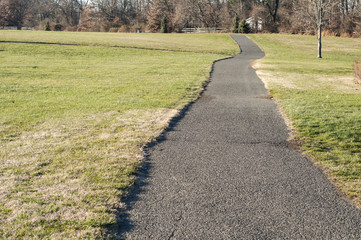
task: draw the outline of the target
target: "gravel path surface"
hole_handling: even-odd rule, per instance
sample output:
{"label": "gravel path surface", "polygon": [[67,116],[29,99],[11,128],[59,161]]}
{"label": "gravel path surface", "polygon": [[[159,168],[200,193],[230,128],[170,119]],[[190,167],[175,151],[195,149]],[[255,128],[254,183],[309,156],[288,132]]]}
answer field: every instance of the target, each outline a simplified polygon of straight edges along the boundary
{"label": "gravel path surface", "polygon": [[261,50],[249,39],[240,35],[234,35],[234,39],[239,43],[243,53],[233,58],[216,62],[211,77],[211,81],[201,98],[186,111],[181,118],[173,122],[169,130],[158,143],[149,149],[149,154],[140,171],[137,183],[126,202],[127,210],[122,213],[119,232],[123,239],[361,239],[361,211],[341,197],[319,169],[300,153],[288,147],[287,141],[289,132],[273,101],[267,97],[267,92],[263,84],[249,64],[253,60],[264,56]]}

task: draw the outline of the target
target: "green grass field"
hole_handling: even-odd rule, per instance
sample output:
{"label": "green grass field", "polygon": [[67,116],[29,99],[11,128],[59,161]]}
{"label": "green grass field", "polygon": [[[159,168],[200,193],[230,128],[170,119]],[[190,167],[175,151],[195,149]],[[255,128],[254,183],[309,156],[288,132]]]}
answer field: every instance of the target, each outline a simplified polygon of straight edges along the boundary
{"label": "green grass field", "polygon": [[261,46],[266,53],[266,57],[256,62],[254,66],[257,72],[267,85],[272,95],[278,100],[284,111],[291,121],[295,131],[294,139],[302,144],[301,149],[323,167],[331,179],[336,181],[336,185],[357,204],[361,207],[361,85],[354,84],[353,61],[361,59],[361,39],[353,39],[325,37],[323,41],[323,59],[317,59],[317,42],[316,37],[308,36],[282,35],[250,35],[249,37]]}
{"label": "green grass field", "polygon": [[160,50],[190,52],[224,54],[233,55],[239,52],[239,49],[237,45],[229,39],[225,40],[225,34],[197,34],[190,37],[189,34],[145,34],[123,33],[111,33],[85,32],[81,33],[73,32],[54,32],[14,31],[0,31],[0,42],[8,41],[23,42],[54,43],[99,46],[114,46],[119,47]]}
{"label": "green grass field", "polygon": [[[197,97],[208,78],[212,62],[238,52],[238,47],[228,35],[130,34],[0,31],[0,239],[84,239],[105,238],[116,221],[116,213],[122,206],[121,200],[127,187],[133,182],[136,169],[142,157],[142,147],[159,134],[172,116],[186,104]],[[3,41],[78,44],[74,45],[12,43]]]}

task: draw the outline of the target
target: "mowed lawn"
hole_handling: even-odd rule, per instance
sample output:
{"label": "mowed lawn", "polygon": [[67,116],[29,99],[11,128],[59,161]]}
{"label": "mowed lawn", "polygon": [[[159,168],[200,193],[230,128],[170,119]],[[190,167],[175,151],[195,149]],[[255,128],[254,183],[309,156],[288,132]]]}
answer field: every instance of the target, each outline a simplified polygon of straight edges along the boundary
{"label": "mowed lawn", "polygon": [[323,38],[323,59],[317,59],[317,37],[309,36],[285,35],[250,35],[249,37],[262,47],[267,56],[254,65],[259,75],[264,81],[272,94],[278,101],[291,121],[295,131],[294,140],[301,143],[301,149],[323,167],[331,179],[336,181],[336,185],[357,204],[361,207],[361,85],[354,84],[353,64],[354,60],[361,60],[361,39],[355,39],[327,37]]}
{"label": "mowed lawn", "polygon": [[[148,142],[157,137],[172,116],[186,104],[197,97],[209,76],[213,61],[236,54],[239,50],[237,45],[228,35],[218,34],[191,35],[167,34],[132,34],[0,31],[0,239],[89,239],[109,237],[119,209],[123,207],[121,202],[125,189],[133,183],[136,170],[142,158],[142,147]],[[33,44],[27,42],[74,44],[79,45]]]}
{"label": "mowed lawn", "polygon": [[84,32],[80,34],[76,32],[52,32],[14,31],[0,31],[0,42],[21,42],[50,43],[73,44],[80,45],[103,46],[129,47],[143,49],[166,50],[191,52],[208,53],[225,54],[232,55],[237,54],[239,50],[236,44],[232,43],[229,38],[226,42],[225,39],[226,34],[195,34],[190,37],[189,34],[144,34],[122,33],[112,33]]}

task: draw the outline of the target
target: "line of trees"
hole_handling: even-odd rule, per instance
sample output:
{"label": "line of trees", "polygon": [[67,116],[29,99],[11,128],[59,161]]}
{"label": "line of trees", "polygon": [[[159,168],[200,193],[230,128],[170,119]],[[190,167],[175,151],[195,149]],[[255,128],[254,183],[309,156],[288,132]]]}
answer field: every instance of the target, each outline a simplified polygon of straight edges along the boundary
{"label": "line of trees", "polygon": [[[0,0],[0,26],[31,27],[38,29],[43,29],[48,21],[53,30],[86,31],[127,31],[148,30],[154,32],[160,31],[167,32],[176,32],[188,27],[212,27],[224,29],[224,31],[230,31],[233,26],[233,20],[236,15],[242,20],[251,17],[262,24],[262,30],[268,32],[283,32],[292,33],[315,34],[321,29],[329,35],[361,36],[361,0]],[[166,25],[163,25],[166,18]]]}

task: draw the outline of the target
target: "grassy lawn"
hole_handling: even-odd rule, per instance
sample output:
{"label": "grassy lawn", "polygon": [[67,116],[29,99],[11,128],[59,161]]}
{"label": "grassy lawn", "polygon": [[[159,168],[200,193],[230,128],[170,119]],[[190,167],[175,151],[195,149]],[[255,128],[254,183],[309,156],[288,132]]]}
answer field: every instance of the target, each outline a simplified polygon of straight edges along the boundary
{"label": "grassy lawn", "polygon": [[73,32],[53,32],[15,31],[0,31],[0,42],[8,41],[25,42],[54,43],[99,46],[109,46],[126,47],[145,49],[162,50],[179,51],[203,53],[210,53],[234,55],[239,52],[239,49],[229,37],[224,34],[196,34],[191,37],[187,34],[147,34],[125,33],[111,33],[85,32],[81,33]]}
{"label": "grassy lawn", "polygon": [[265,58],[256,62],[254,66],[274,97],[278,100],[285,113],[292,123],[292,127],[296,130],[295,140],[302,142],[302,150],[323,167],[330,177],[343,192],[353,199],[355,203],[361,206],[361,86],[354,84],[353,69],[352,65],[355,60],[361,60],[361,39],[350,39],[325,37],[323,41],[323,59],[317,59],[317,42],[316,37],[308,36],[282,35],[250,35],[249,37],[262,47],[266,54]]}
{"label": "grassy lawn", "polygon": [[[116,211],[122,207],[121,200],[125,190],[134,180],[134,174],[142,156],[142,146],[159,134],[170,118],[187,103],[197,97],[209,75],[213,61],[238,52],[238,47],[228,35],[131,34],[0,31],[0,239],[64,239],[103,238],[116,220]],[[77,44],[77,46],[65,45],[5,43],[4,41],[33,42]]]}

